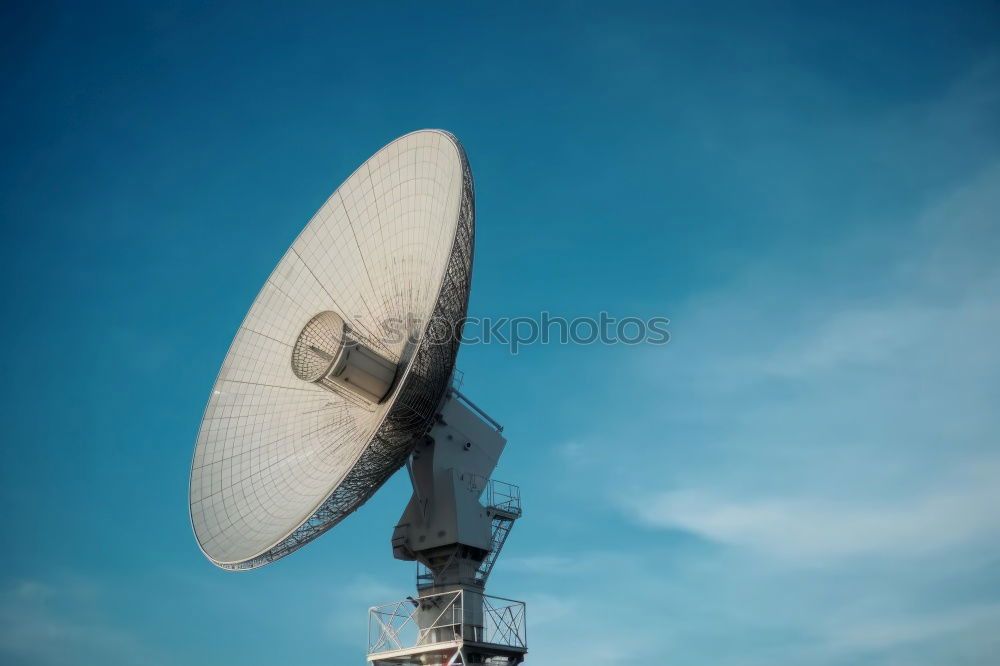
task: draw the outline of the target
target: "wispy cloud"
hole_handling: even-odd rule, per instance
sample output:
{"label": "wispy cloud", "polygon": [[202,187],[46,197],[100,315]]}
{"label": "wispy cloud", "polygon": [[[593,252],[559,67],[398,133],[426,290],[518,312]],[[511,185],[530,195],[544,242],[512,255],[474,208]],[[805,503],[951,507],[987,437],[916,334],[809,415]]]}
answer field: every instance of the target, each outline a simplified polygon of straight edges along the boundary
{"label": "wispy cloud", "polygon": [[640,557],[611,570],[628,597],[603,588],[597,596],[604,608],[656,633],[633,609],[654,607],[671,630],[635,639],[640,653],[656,643],[683,663],[908,664],[992,664],[998,597],[982,585],[996,578],[991,556],[1000,546],[1000,440],[1000,383],[1000,348],[994,339],[1000,327],[1000,245],[1000,165],[993,161],[891,225],[892,234],[860,228],[856,236],[817,252],[812,275],[772,257],[747,265],[741,275],[674,314],[674,347],[650,352],[636,369],[641,387],[608,410],[623,416],[599,432],[587,432],[555,453],[575,473],[566,491],[585,504],[595,492],[639,530],[630,542],[638,553],[659,540],[681,554],[661,566]]}
{"label": "wispy cloud", "polygon": [[758,552],[805,564],[820,563],[862,555],[899,557],[922,556],[962,546],[975,546],[1000,535],[1000,518],[995,509],[1000,503],[1000,463],[992,462],[942,488],[913,496],[907,500],[875,501],[853,500],[849,497],[821,500],[796,496],[784,498],[761,495],[741,501],[724,497],[712,492],[689,490],[661,493],[635,499],[631,507],[637,520],[652,527],[684,530],[721,543],[750,548]]}
{"label": "wispy cloud", "polygon": [[97,601],[99,593],[93,582],[74,578],[64,578],[56,581],[21,580],[0,594],[0,661],[11,664],[30,664],[40,666],[68,666],[84,663],[154,665],[166,663],[153,647],[144,643],[139,637],[119,624],[104,617]]}
{"label": "wispy cloud", "polygon": [[[879,651],[896,646],[910,644],[924,645],[942,638],[963,641],[963,635],[971,632],[992,634],[995,627],[1000,625],[1000,603],[974,604],[964,608],[918,613],[900,617],[871,617],[860,623],[856,617],[848,621],[833,621],[824,628],[827,634],[825,647],[833,652]],[[974,650],[980,647],[981,639],[970,641],[970,646]],[[1000,645],[1000,636],[989,641],[994,645]]]}
{"label": "wispy cloud", "polygon": [[409,593],[365,573],[353,577],[347,584],[339,586],[337,594],[329,598],[329,605],[333,611],[327,616],[326,627],[330,637],[341,643],[359,651],[365,648],[365,624],[368,620],[364,609],[398,601]]}

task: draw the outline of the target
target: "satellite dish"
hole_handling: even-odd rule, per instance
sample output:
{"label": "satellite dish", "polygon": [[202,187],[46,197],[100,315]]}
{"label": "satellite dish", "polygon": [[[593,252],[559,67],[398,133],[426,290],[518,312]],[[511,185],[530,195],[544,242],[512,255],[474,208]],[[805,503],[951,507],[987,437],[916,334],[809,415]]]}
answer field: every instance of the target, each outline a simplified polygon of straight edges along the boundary
{"label": "satellite dish", "polygon": [[426,129],[402,137],[379,150],[340,186],[303,229],[264,284],[236,334],[215,383],[198,433],[190,479],[190,517],[199,548],[216,566],[232,570],[253,569],[286,556],[327,531],[364,503],[395,472],[406,464],[414,491],[392,533],[393,557],[417,563],[417,597],[369,610],[369,662],[380,665],[517,665],[525,654],[525,603],[484,594],[487,579],[521,509],[519,488],[490,478],[506,443],[501,426],[460,392],[452,374],[468,304],[474,239],[474,196],[472,176],[463,148],[452,134]]}
{"label": "satellite dish", "polygon": [[474,239],[474,196],[472,176],[464,150],[454,135],[427,129],[409,134],[386,145],[352,174],[320,208],[292,244],[264,284],[236,334],[215,383],[199,430],[190,477],[190,516],[201,551],[217,566],[238,570],[262,566],[291,553],[328,530],[366,501],[406,460],[418,437],[426,430],[450,382],[468,301]]}

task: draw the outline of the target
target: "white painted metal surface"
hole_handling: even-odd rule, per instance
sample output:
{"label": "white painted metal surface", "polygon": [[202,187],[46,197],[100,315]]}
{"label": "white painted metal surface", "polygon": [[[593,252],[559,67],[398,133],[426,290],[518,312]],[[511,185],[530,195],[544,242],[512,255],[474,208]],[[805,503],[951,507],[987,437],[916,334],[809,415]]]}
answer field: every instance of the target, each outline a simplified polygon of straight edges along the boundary
{"label": "white painted metal surface", "polygon": [[[369,609],[368,661],[378,666],[436,664],[475,666],[485,662],[497,666],[515,666],[523,661],[527,649],[526,608],[523,602],[484,594],[480,591],[460,589],[414,597]],[[470,606],[480,609],[480,621],[470,624],[468,618]]]}
{"label": "white painted metal surface", "polygon": [[[432,416],[450,376],[457,344],[433,346],[427,341],[427,326],[435,315],[454,326],[465,315],[471,266],[474,210],[471,175],[461,145],[449,133],[427,130],[409,134],[387,145],[359,168],[323,205],[287,251],[265,283],[236,334],[211,393],[197,439],[190,479],[190,515],[196,538],[205,555],[219,566],[235,569],[256,567],[288,554],[335,524],[367,499],[406,460],[414,436]],[[371,374],[362,388],[369,394],[362,400],[306,377],[315,367],[293,366],[292,353],[300,334],[315,317],[327,311],[342,319],[347,333],[389,366],[365,356],[355,364]],[[324,352],[313,358],[319,368],[325,359]]]}

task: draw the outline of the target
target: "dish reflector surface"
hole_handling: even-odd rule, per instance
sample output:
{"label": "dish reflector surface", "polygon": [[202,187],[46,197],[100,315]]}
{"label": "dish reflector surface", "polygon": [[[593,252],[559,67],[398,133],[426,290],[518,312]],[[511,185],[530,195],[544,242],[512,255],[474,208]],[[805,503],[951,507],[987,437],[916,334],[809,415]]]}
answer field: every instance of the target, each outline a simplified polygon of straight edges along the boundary
{"label": "dish reflector surface", "polygon": [[[197,541],[207,557],[222,568],[243,569],[260,566],[287,555],[336,524],[368,499],[405,461],[417,437],[425,433],[450,379],[468,301],[474,236],[474,196],[472,178],[463,149],[454,136],[434,129],[411,133],[385,146],[349,177],[310,220],[264,284],[234,338],[209,399],[197,439],[190,480],[190,514]],[[341,344],[338,317],[345,323],[343,338],[357,341],[387,363],[396,363],[392,386],[381,402],[362,399],[320,378]]]}

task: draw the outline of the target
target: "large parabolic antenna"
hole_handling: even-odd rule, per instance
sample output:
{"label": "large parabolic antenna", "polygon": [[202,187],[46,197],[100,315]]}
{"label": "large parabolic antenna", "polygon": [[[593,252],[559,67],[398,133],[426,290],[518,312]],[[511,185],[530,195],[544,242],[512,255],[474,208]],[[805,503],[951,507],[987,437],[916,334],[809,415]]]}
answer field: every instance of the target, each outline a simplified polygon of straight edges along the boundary
{"label": "large parabolic antenna", "polygon": [[[197,438],[190,479],[190,516],[197,541],[204,554],[219,567],[239,571],[265,565],[293,552],[337,524],[367,500],[396,471],[407,464],[415,492],[393,534],[393,554],[399,559],[418,561],[418,597],[405,606],[413,611],[373,614],[376,630],[368,658],[375,663],[409,663],[407,654],[420,654],[419,663],[519,663],[527,647],[506,618],[499,627],[491,618],[496,611],[523,627],[524,605],[499,607],[483,594],[486,578],[521,507],[516,487],[488,480],[506,441],[497,424],[461,394],[453,383],[453,370],[467,308],[473,256],[475,206],[472,176],[463,148],[454,136],[440,130],[411,132],[385,146],[361,166],[328,199],[301,232],[265,282],[237,332],[214,385]],[[404,617],[419,632],[409,647],[394,622]],[[449,644],[455,641],[455,652],[426,646]],[[442,626],[442,616],[456,617],[460,623]]]}
{"label": "large parabolic antenna", "polygon": [[[405,462],[416,437],[425,430],[450,380],[458,345],[456,337],[439,334],[444,327],[460,328],[467,309],[473,250],[474,201],[472,175],[462,148],[453,136],[434,130],[409,134],[384,147],[350,176],[317,212],[290,247],[263,286],[235,336],[212,391],[197,440],[190,482],[191,520],[204,555],[223,568],[253,568],[287,555],[332,527],[368,499]],[[349,390],[330,390],[326,376],[333,357],[350,345],[347,338],[392,364],[387,392],[371,403],[357,397]]]}

